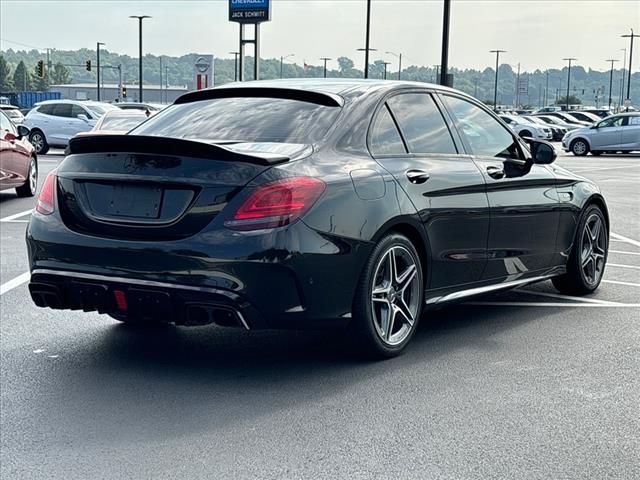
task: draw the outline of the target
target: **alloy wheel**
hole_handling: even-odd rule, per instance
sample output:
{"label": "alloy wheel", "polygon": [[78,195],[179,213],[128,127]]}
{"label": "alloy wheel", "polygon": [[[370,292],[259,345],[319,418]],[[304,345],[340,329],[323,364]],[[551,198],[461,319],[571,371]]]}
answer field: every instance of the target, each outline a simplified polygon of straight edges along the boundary
{"label": "alloy wheel", "polygon": [[573,148],[573,152],[577,155],[581,155],[585,154],[587,150],[587,146],[585,142],[580,140],[574,143]]}
{"label": "alloy wheel", "polygon": [[28,176],[29,174],[29,184],[30,190],[33,195],[35,195],[37,188],[37,166],[35,160],[32,158],[30,161],[29,171]]}
{"label": "alloy wheel", "polygon": [[417,263],[412,254],[404,246],[392,246],[381,256],[375,271],[371,293],[371,307],[375,330],[381,340],[388,345],[393,346],[401,344],[411,333],[415,325],[420,307],[420,284]]}
{"label": "alloy wheel", "polygon": [[30,140],[31,144],[35,147],[36,153],[40,153],[44,147],[44,140],[43,136],[39,133],[35,133],[31,135]]}
{"label": "alloy wheel", "polygon": [[594,285],[598,283],[604,270],[606,253],[606,229],[600,216],[596,214],[591,214],[585,224],[582,236],[582,244],[580,260],[584,278],[589,285]]}

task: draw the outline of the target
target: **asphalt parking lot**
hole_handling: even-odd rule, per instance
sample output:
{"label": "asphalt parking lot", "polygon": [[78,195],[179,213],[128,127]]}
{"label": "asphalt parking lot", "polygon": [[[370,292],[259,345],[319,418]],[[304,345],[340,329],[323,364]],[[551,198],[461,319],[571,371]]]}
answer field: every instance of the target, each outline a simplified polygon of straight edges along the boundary
{"label": "asphalt parking lot", "polygon": [[[385,362],[367,363],[346,355],[337,339],[341,332],[250,332],[212,327],[188,328],[165,327],[145,332],[129,329],[102,315],[37,309],[30,301],[26,284],[27,261],[23,235],[33,199],[17,199],[12,191],[0,192],[0,477],[4,479],[191,478],[506,479],[640,479],[640,155],[575,157],[562,154],[556,162],[599,183],[608,201],[612,223],[609,261],[600,290],[586,299],[559,295],[548,282],[433,312],[423,322],[405,355]],[[52,154],[41,157],[40,179],[64,157]]]}

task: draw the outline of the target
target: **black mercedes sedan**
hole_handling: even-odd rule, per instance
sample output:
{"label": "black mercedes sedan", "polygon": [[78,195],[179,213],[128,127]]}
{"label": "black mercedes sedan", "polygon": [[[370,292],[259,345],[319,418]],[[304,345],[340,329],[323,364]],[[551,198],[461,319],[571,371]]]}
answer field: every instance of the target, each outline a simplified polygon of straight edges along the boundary
{"label": "black mercedes sedan", "polygon": [[307,79],[302,80],[246,82],[189,93],[127,134],[73,138],[59,167],[47,176],[27,231],[32,300],[40,307],[103,312],[124,323],[149,325],[159,321],[185,325],[215,324],[249,329],[333,327],[369,355],[385,358],[400,353],[412,338],[424,310],[477,295],[550,279],[561,292],[578,295],[594,292],[601,280],[607,259],[609,219],[604,198],[595,184],[553,164],[555,152],[548,142],[520,139],[484,105],[455,89],[412,82]]}

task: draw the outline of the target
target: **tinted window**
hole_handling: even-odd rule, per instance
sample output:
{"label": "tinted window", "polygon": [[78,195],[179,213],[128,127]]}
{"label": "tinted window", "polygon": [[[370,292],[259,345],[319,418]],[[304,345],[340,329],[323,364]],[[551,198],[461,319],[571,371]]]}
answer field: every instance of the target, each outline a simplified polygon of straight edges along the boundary
{"label": "tinted window", "polygon": [[235,97],[206,100],[185,104],[174,105],[165,109],[131,132],[135,135],[148,135],[190,139],[259,142],[311,143],[321,140],[335,121],[340,111],[340,107],[330,107],[289,99]]}
{"label": "tinted window", "polygon": [[453,140],[442,116],[431,95],[427,94],[416,93],[398,95],[391,98],[388,103],[397,121],[406,141],[410,153],[457,153]]}
{"label": "tinted window", "polygon": [[70,104],[65,103],[61,103],[59,104],[55,104],[53,110],[53,115],[56,116],[62,117],[66,117],[70,118],[72,115],[72,105]]}
{"label": "tinted window", "polygon": [[52,104],[46,104],[48,105],[43,105],[39,107],[38,107],[37,111],[40,113],[49,115],[53,115],[54,105]]}
{"label": "tinted window", "polygon": [[624,126],[633,126],[640,125],[640,116],[629,116],[628,119],[628,123]]}
{"label": "tinted window", "polygon": [[373,123],[371,132],[370,143],[371,150],[373,154],[405,154],[406,152],[402,139],[392,118],[386,106],[386,104],[378,113]]}
{"label": "tinted window", "polygon": [[465,100],[449,96],[443,96],[447,104],[457,121],[458,125],[475,155],[509,157],[518,157],[518,151],[511,133],[489,114],[477,106]]}
{"label": "tinted window", "polygon": [[72,105],[71,110],[71,116],[75,118],[77,118],[77,116],[81,114],[85,115],[90,118],[91,118],[89,114],[81,107],[77,105]]}
{"label": "tinted window", "polygon": [[622,117],[614,117],[606,119],[602,121],[598,124],[598,128],[617,127],[618,127],[622,126],[623,120],[624,117],[620,116]]}

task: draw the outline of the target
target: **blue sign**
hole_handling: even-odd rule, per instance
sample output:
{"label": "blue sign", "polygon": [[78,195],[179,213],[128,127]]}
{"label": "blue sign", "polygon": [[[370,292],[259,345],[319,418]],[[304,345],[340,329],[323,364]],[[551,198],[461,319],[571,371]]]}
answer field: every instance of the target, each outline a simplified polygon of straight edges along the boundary
{"label": "blue sign", "polygon": [[270,0],[229,0],[229,20],[241,23],[260,23],[270,20]]}

